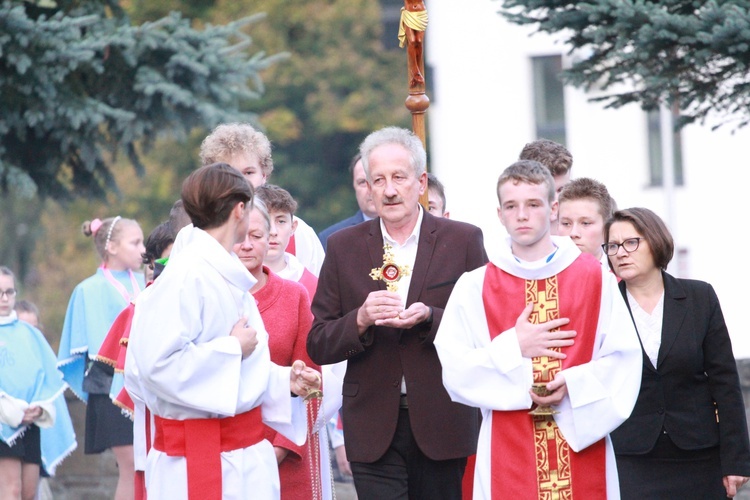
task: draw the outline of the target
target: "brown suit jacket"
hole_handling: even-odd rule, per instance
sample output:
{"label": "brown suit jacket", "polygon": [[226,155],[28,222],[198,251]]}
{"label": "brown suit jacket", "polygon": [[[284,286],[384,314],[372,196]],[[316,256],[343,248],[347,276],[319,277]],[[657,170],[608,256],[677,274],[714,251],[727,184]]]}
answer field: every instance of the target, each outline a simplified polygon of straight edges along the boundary
{"label": "brown suit jacket", "polygon": [[397,424],[402,374],[406,381],[411,427],[418,446],[432,460],[443,460],[468,456],[475,453],[478,434],[478,410],[451,401],[442,383],[442,370],[433,342],[447,301],[456,281],[463,274],[487,263],[481,230],[469,224],[434,217],[425,211],[421,227],[417,254],[407,298],[407,307],[418,301],[434,308],[432,321],[407,330],[373,326],[360,338],[356,323],[357,311],[371,291],[386,290],[384,281],[374,281],[369,275],[372,269],[383,265],[383,242],[379,218],[331,234],[312,307],[315,318],[307,341],[308,353],[315,363],[328,364],[349,360],[344,381],[342,414],[347,455],[350,461],[369,463],[376,461],[385,453],[393,438]]}

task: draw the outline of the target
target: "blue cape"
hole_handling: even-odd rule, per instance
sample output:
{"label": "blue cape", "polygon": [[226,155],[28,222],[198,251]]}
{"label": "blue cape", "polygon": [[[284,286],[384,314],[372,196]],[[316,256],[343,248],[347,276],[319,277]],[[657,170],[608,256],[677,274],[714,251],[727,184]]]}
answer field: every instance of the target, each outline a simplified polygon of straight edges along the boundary
{"label": "blue cape", "polygon": [[[56,367],[56,359],[54,353],[41,332],[29,324],[17,319],[8,323],[0,324],[0,390],[13,397],[31,403],[53,402],[56,410],[55,424],[50,428],[41,428],[41,448],[43,465],[49,474],[53,476],[59,463],[77,447],[75,434],[64,396],[65,385],[61,373]],[[11,445],[26,431],[27,426],[12,427],[1,423],[0,436],[6,444]]]}
{"label": "blue cape", "polygon": [[[94,360],[106,335],[117,316],[128,304],[125,299],[112,284],[108,282],[100,268],[96,273],[79,284],[74,290],[70,299],[64,322],[58,353],[58,365],[71,389],[79,398],[86,402],[88,394],[82,389],[84,374],[87,364],[87,357]],[[131,293],[133,293],[128,271],[112,271],[112,275]],[[141,289],[144,289],[143,274],[136,274],[136,279]]]}

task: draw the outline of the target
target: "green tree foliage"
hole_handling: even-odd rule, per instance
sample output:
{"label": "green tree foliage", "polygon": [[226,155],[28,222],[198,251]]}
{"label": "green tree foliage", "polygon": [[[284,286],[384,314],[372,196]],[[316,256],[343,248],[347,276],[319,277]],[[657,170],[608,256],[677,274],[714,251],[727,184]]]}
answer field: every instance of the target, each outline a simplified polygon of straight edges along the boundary
{"label": "green tree foliage", "polygon": [[245,17],[222,26],[196,26],[176,13],[133,27],[116,0],[43,1],[44,6],[18,1],[0,1],[0,214],[0,263],[16,271],[21,296],[39,304],[51,342],[55,345],[70,293],[77,283],[92,273],[99,263],[91,241],[79,232],[82,221],[121,214],[139,220],[146,235],[167,216],[183,179],[197,164],[196,148],[207,129],[220,122],[232,120],[256,121],[256,115],[247,109],[246,101],[256,99],[263,89],[259,73],[277,59],[253,50],[247,29],[263,16]]}
{"label": "green tree foliage", "polygon": [[270,22],[256,33],[258,40],[291,53],[289,61],[267,70],[267,79],[274,84],[257,104],[270,106],[262,116],[278,145],[280,168],[274,181],[289,189],[299,200],[303,216],[319,230],[336,221],[351,215],[357,208],[347,168],[360,143],[369,132],[385,125],[409,126],[409,114],[402,103],[408,94],[406,82],[406,59],[403,51],[386,51],[381,43],[382,27],[378,2],[363,0],[344,0],[311,2],[275,0],[266,0]]}
{"label": "green tree foliage", "polygon": [[[263,71],[263,78],[268,87],[259,100],[250,102],[246,109],[259,115],[260,122],[274,145],[275,171],[269,181],[288,189],[299,203],[299,214],[318,230],[353,213],[357,208],[347,167],[359,144],[370,131],[386,125],[410,126],[409,114],[403,103],[408,94],[405,55],[404,50],[386,51],[381,40],[383,30],[379,2],[367,0],[216,0],[213,8],[205,11],[204,21],[223,23],[244,16],[249,12],[265,12],[266,19],[252,28],[253,41],[271,53],[288,52],[290,57]],[[177,0],[162,0],[149,2],[134,2],[127,12],[136,20],[145,21],[165,14],[165,9],[176,8]],[[183,1],[186,7],[193,1]]]}
{"label": "green tree foliage", "polygon": [[[382,26],[377,2],[332,0],[274,0],[226,2],[207,0],[123,0],[121,14],[117,4],[101,4],[93,0],[83,0],[78,4],[60,2],[61,12],[18,10],[21,2],[3,3],[0,14],[0,125],[10,130],[25,130],[18,125],[27,109],[42,109],[47,115],[29,129],[56,132],[89,154],[93,143],[108,173],[88,172],[92,184],[74,188],[72,168],[67,162],[50,163],[48,176],[60,184],[61,195],[54,186],[38,187],[38,191],[52,193],[45,199],[25,199],[37,189],[38,163],[46,159],[45,146],[62,159],[62,155],[38,139],[25,147],[27,161],[12,160],[0,151],[0,213],[0,233],[10,237],[0,239],[0,264],[8,265],[20,275],[21,296],[39,304],[51,342],[56,345],[70,292],[77,283],[93,273],[99,262],[90,239],[81,235],[80,226],[84,220],[120,215],[138,220],[146,236],[166,217],[183,180],[198,164],[198,144],[215,123],[231,121],[258,122],[273,141],[276,170],[270,180],[290,190],[300,203],[300,214],[318,230],[356,210],[347,164],[367,132],[386,124],[409,126],[409,114],[402,104],[407,95],[405,52],[385,50],[380,40]],[[144,175],[135,179],[128,154],[114,155],[127,147],[116,146],[110,128],[132,130],[132,152],[137,148]],[[23,74],[7,62],[11,53],[25,53],[33,61]],[[248,42],[273,54],[290,53],[273,64],[261,54],[249,55]],[[94,44],[94,31],[105,40],[85,57],[72,58],[83,43]],[[75,95],[82,118],[76,127],[66,118],[74,107],[62,98]],[[74,28],[85,13],[114,28],[111,34],[97,24]],[[64,41],[45,28],[54,21],[72,31]],[[201,122],[179,113],[189,105],[210,118]],[[233,21],[261,11],[268,17],[251,25]],[[28,41],[18,42],[17,28],[5,29],[12,20],[25,26]],[[130,113],[131,120],[109,119],[110,108]],[[25,85],[35,88],[10,99],[8,92]],[[251,100],[261,89],[258,74],[267,85],[261,99]],[[190,49],[187,56],[171,62],[179,48]],[[46,87],[43,72],[59,80]],[[185,138],[173,139],[186,133],[191,123],[199,123]],[[11,141],[1,132],[0,148]],[[99,200],[89,200],[89,193],[101,193]],[[94,136],[82,141],[84,129]],[[60,62],[59,75],[54,70],[54,61]],[[94,121],[95,112],[103,115],[102,121]],[[178,122],[167,122],[165,113]],[[35,53],[26,48],[33,41]],[[189,76],[176,76],[178,69]]]}
{"label": "green tree foliage", "polygon": [[619,107],[629,103],[639,103],[644,109],[654,109],[661,102],[678,103],[683,113],[682,124],[704,120],[714,111],[721,115],[723,123],[734,122],[737,127],[746,126],[750,120],[750,77],[747,70],[750,59],[750,4],[744,0],[602,0],[594,2],[574,2],[554,0],[505,0],[502,12],[508,19],[517,24],[537,26],[539,31],[558,34],[572,47],[572,51],[580,50],[572,67],[564,72],[563,77],[568,83],[588,89],[594,87],[608,91],[608,95],[596,98],[611,107]]}
{"label": "green tree foliage", "polygon": [[279,169],[270,180],[289,190],[299,202],[301,215],[318,230],[351,215],[357,208],[347,167],[362,140],[371,131],[386,125],[410,126],[409,115],[403,103],[408,94],[406,71],[406,56],[403,50],[388,51],[383,47],[380,3],[369,0],[329,0],[325,1],[283,0],[242,1],[218,0],[229,8],[254,5],[268,13],[268,21],[252,34],[256,40],[271,50],[283,50],[291,53],[290,60],[269,69],[264,75],[270,88],[253,107],[264,106],[261,117],[277,147],[275,152]]}
{"label": "green tree foliage", "polygon": [[257,98],[262,88],[259,72],[273,61],[261,52],[249,53],[250,39],[243,29],[258,17],[246,17],[223,26],[210,26],[198,31],[178,14],[172,14],[156,21],[133,27],[114,0],[109,5],[93,1],[51,3],[52,8],[43,8],[19,1],[6,1],[0,4],[0,189],[65,200],[77,197],[104,198],[109,190],[117,193],[117,185],[110,167],[111,158],[123,151],[140,175],[143,171],[136,145],[147,148],[158,138],[167,135],[184,137],[195,127],[209,127],[226,120],[255,120],[254,114],[240,110],[246,101]]}
{"label": "green tree foliage", "polygon": [[405,51],[401,50],[390,51],[385,49],[381,40],[383,27],[379,2],[367,0],[218,0],[214,21],[223,22],[253,8],[268,14],[267,21],[253,30],[253,38],[267,50],[290,52],[290,58],[268,69],[263,76],[269,87],[260,100],[250,104],[258,113],[276,147],[274,154],[278,169],[270,180],[289,190],[299,202],[301,216],[318,230],[353,213],[357,208],[347,168],[360,143],[369,132],[386,125],[410,126],[409,114],[403,103],[408,94]]}

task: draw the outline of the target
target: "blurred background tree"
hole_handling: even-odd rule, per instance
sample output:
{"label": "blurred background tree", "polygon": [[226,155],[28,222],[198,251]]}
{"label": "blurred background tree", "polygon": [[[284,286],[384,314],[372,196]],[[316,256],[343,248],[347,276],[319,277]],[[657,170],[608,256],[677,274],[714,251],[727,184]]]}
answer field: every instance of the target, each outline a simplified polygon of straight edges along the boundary
{"label": "blurred background tree", "polygon": [[250,103],[252,111],[257,111],[275,147],[274,156],[278,168],[270,180],[290,191],[300,204],[300,215],[319,231],[337,221],[352,215],[357,208],[347,168],[360,143],[369,132],[386,125],[410,126],[410,116],[403,103],[407,96],[405,55],[403,51],[386,50],[382,42],[382,26],[379,2],[365,0],[218,0],[214,20],[224,23],[254,8],[267,13],[267,21],[253,30],[254,40],[271,52],[285,51],[291,54],[289,59],[263,72],[269,87],[260,100]]}
{"label": "blurred background tree", "polygon": [[253,12],[264,12],[267,16],[263,22],[252,26],[252,41],[270,53],[289,53],[289,58],[268,68],[262,74],[267,87],[260,99],[244,102],[244,110],[258,114],[260,124],[273,143],[275,171],[270,181],[287,189],[299,203],[299,215],[319,231],[331,224],[352,214],[357,208],[347,168],[361,141],[372,130],[388,125],[410,126],[410,116],[402,103],[407,96],[405,56],[403,51],[389,50],[382,43],[383,27],[379,2],[363,0],[204,0],[199,2],[174,0],[156,1],[134,0],[123,5],[137,23],[162,17],[171,9],[200,16],[194,22],[224,24]]}
{"label": "blurred background tree", "polygon": [[[257,122],[257,116],[245,108],[244,102],[258,97],[263,88],[259,73],[281,56],[268,57],[253,46],[245,28],[263,16],[246,17],[223,25],[193,27],[191,21],[174,12],[153,22],[134,25],[115,1],[46,1],[42,3],[7,1],[0,4],[0,227],[0,262],[15,270],[22,296],[39,304],[54,346],[71,290],[82,279],[92,273],[98,263],[90,240],[83,237],[79,229],[83,220],[118,214],[139,219],[146,233],[167,216],[185,173],[195,168],[195,162],[173,140],[185,141],[224,121],[239,120]],[[149,165],[141,161],[150,150]]]}
{"label": "blurred background tree", "polygon": [[20,2],[6,2],[0,5],[0,65],[0,188],[34,191],[41,197],[65,201],[75,197],[104,198],[108,192],[119,193],[109,163],[119,152],[124,152],[140,176],[143,172],[136,146],[147,149],[161,136],[184,138],[196,127],[210,127],[227,120],[255,120],[255,115],[241,109],[243,102],[257,97],[262,88],[259,72],[273,62],[261,52],[249,54],[250,39],[241,29],[258,18],[247,17],[221,26],[208,26],[199,30],[192,28],[189,21],[174,13],[155,21],[135,26],[111,3],[88,2],[67,4],[62,2],[54,7],[44,8]]}
{"label": "blurred background tree", "polygon": [[[198,165],[198,146],[208,130],[222,121],[249,121],[267,132],[273,143],[276,169],[270,181],[288,189],[300,204],[299,214],[317,230],[352,214],[357,208],[347,167],[364,135],[384,125],[410,126],[408,111],[404,108],[406,69],[404,52],[384,48],[379,3],[362,0],[264,0],[254,1],[192,0],[58,1],[43,0],[48,7],[14,1],[0,5],[0,209],[0,231],[7,237],[0,240],[0,262],[17,271],[22,296],[40,305],[51,342],[55,348],[70,293],[76,284],[93,273],[98,261],[91,241],[79,232],[82,221],[119,214],[139,220],[146,235],[167,216],[185,176]],[[266,18],[246,17],[263,11]]]}

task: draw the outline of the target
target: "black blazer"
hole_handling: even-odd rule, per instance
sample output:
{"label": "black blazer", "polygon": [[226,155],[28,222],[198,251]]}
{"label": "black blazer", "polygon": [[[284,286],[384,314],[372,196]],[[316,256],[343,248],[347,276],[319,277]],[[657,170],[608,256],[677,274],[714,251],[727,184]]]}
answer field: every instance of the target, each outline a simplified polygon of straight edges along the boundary
{"label": "black blazer", "polygon": [[445,306],[456,281],[463,273],[484,265],[487,261],[481,230],[473,225],[434,217],[425,211],[421,227],[417,253],[406,305],[421,302],[433,308],[433,322],[421,324],[407,330],[373,326],[360,338],[356,323],[357,311],[371,291],[386,290],[384,281],[374,281],[369,275],[372,269],[383,265],[383,242],[379,218],[331,234],[312,307],[314,322],[307,341],[308,354],[315,363],[328,364],[348,360],[342,391],[343,397],[342,415],[347,455],[350,461],[370,463],[380,458],[392,442],[398,419],[402,375],[406,380],[411,428],[418,446],[430,459],[439,460],[466,457],[475,453],[478,434],[478,409],[452,402],[442,383],[442,368],[433,343]]}
{"label": "black blazer", "polygon": [[[662,430],[666,430],[674,444],[683,450],[696,450],[719,446],[723,475],[750,475],[750,449],[744,404],[730,339],[717,296],[710,284],[700,281],[675,278],[663,272],[665,293],[661,345],[656,369],[644,351],[641,389],[632,414],[611,436],[616,454],[627,455],[645,454],[652,450]],[[619,284],[622,294],[626,298],[626,283],[622,280]]]}

